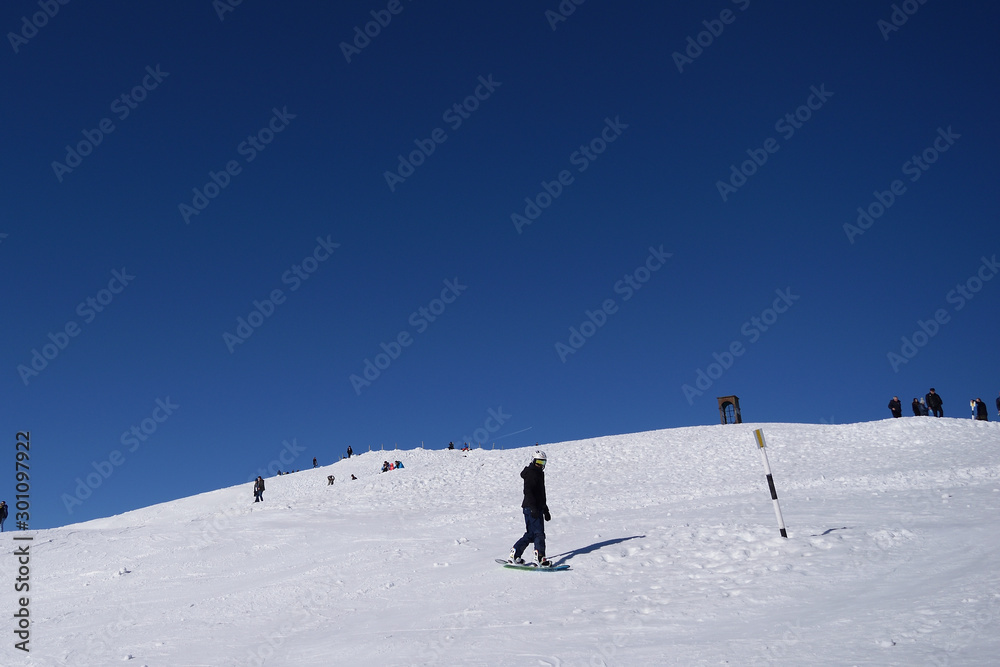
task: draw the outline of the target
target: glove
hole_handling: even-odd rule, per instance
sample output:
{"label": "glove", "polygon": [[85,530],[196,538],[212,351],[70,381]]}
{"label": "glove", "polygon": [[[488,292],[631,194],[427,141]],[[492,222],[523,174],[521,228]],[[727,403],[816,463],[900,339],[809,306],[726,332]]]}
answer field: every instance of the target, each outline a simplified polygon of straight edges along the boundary
{"label": "glove", "polygon": [[544,519],[545,521],[549,521],[551,520],[551,516],[547,508],[544,512]]}
{"label": "glove", "polygon": [[537,519],[539,515],[538,511],[535,507],[530,509],[530,514],[532,518]]}

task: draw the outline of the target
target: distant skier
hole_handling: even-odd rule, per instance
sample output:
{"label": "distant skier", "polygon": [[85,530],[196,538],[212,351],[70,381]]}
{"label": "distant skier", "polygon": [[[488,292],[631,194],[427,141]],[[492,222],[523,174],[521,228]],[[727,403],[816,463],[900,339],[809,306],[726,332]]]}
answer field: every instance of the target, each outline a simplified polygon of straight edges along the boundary
{"label": "distant skier", "polygon": [[3,532],[3,524],[8,516],[9,511],[5,501],[0,501],[0,532]]}
{"label": "distant skier", "polygon": [[988,421],[988,409],[985,403],[981,398],[975,399],[976,417],[977,420]]}
{"label": "distant skier", "polygon": [[901,403],[898,396],[894,396],[888,405],[892,415],[895,418],[900,418],[902,415],[902,410]]}
{"label": "distant skier", "polygon": [[347,451],[347,457],[350,458],[352,457],[353,451],[351,446],[348,446]]}
{"label": "distant skier", "polygon": [[920,402],[918,398],[914,398],[911,406],[915,417],[916,416],[922,416],[922,407]]}
{"label": "distant skier", "polygon": [[927,408],[933,413],[935,417],[943,417],[943,401],[940,396],[936,393],[933,386],[925,397]]}
{"label": "distant skier", "polygon": [[258,476],[255,481],[254,486],[254,490],[255,502],[262,502],[262,495],[265,489],[264,481],[261,476]]}
{"label": "distant skier", "polygon": [[528,544],[534,543],[535,565],[549,568],[552,564],[545,556],[545,544],[544,521],[549,521],[551,517],[547,506],[544,476],[544,469],[547,459],[544,451],[536,450],[530,464],[521,471],[520,475],[524,482],[523,488],[524,498],[521,506],[527,530],[511,549],[508,561],[513,564],[525,564],[521,557]]}

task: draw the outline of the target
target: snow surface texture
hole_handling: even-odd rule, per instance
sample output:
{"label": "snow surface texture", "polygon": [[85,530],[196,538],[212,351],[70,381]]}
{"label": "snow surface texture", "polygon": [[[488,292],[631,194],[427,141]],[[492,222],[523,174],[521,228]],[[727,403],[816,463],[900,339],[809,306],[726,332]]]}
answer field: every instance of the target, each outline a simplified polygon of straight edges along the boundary
{"label": "snow surface texture", "polygon": [[[31,656],[13,649],[11,614],[0,655],[2,665],[288,666],[335,665],[996,665],[1000,660],[1000,424],[955,419],[907,418],[850,425],[769,424],[692,427],[544,445],[549,457],[546,477],[552,521],[547,524],[548,556],[572,570],[547,576],[505,569],[495,563],[522,533],[520,472],[532,450],[371,452],[315,470],[268,479],[263,503],[254,504],[249,483],[94,521],[36,533],[31,552]],[[789,539],[780,538],[752,429],[762,426]],[[14,604],[15,557],[0,558],[5,609]],[[383,459],[403,460],[404,470],[378,473]],[[2,543],[8,555],[13,549],[9,532]]]}

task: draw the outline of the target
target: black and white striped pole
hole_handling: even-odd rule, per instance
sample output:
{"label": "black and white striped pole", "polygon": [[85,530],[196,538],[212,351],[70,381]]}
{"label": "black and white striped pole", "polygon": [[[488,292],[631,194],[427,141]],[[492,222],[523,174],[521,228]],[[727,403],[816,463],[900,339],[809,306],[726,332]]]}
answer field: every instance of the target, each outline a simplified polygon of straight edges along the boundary
{"label": "black and white striped pole", "polygon": [[787,532],[783,520],[768,460],[765,449],[765,440],[761,429],[756,429],[754,433],[761,455],[772,500],[781,535],[783,538],[787,538]]}

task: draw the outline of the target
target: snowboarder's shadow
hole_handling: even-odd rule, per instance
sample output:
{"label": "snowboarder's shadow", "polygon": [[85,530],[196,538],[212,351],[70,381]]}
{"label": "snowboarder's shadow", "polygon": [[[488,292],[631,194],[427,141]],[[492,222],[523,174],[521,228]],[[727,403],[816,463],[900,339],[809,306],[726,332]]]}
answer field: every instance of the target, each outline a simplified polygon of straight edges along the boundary
{"label": "snowboarder's shadow", "polygon": [[557,555],[552,557],[553,565],[558,565],[563,564],[570,560],[574,557],[580,555],[587,554],[600,549],[634,539],[645,538],[645,535],[637,535],[635,536],[607,540]]}

